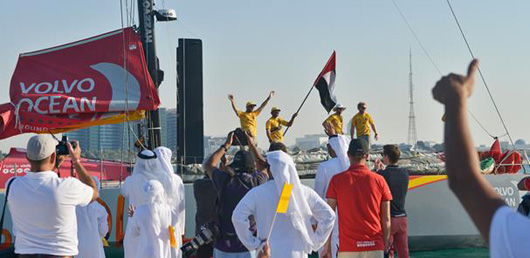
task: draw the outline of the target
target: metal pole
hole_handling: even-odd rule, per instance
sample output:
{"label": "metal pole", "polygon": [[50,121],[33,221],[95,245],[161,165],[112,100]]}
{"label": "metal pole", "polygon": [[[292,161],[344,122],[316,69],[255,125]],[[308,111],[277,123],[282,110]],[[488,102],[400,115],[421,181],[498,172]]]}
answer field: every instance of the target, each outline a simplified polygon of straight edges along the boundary
{"label": "metal pole", "polygon": [[[138,0],[139,24],[140,37],[142,42],[146,61],[149,72],[157,90],[159,86],[158,75],[158,65],[155,46],[155,37],[154,14],[153,12],[154,0]],[[153,111],[148,112],[147,116],[148,136],[148,144],[149,148],[153,149],[161,145],[161,137],[160,118],[158,109]]]}
{"label": "metal pole", "polygon": [[[308,97],[314,88],[315,86],[313,85],[310,89],[306,96],[305,97],[303,101],[296,112],[294,113],[298,113],[299,112],[306,101]],[[290,127],[291,126],[288,126],[285,131],[283,135],[285,136],[288,131]]]}

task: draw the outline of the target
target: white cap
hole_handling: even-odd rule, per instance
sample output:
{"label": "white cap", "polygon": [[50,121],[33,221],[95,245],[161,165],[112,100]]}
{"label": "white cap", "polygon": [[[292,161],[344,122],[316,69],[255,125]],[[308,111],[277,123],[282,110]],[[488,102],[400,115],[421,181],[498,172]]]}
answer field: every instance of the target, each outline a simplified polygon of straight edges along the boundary
{"label": "white cap", "polygon": [[342,109],[346,109],[346,107],[340,104],[337,104],[333,109],[333,110]]}
{"label": "white cap", "polygon": [[49,135],[42,134],[38,134],[30,138],[27,144],[27,158],[31,160],[36,161],[42,160],[48,157],[56,151],[56,147],[58,143],[58,141],[54,139]]}

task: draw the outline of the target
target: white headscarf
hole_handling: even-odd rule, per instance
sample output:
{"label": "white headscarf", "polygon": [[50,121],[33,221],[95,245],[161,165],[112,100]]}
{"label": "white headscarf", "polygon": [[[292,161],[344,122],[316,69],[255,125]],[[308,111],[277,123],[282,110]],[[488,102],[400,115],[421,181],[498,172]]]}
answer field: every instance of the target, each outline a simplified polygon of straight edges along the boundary
{"label": "white headscarf", "polygon": [[346,136],[338,134],[337,137],[334,137],[328,140],[330,141],[328,142],[340,161],[341,167],[343,170],[347,170],[349,168],[350,164],[349,159],[347,155],[347,151],[349,146],[349,141]]}
{"label": "white headscarf", "polygon": [[140,154],[146,157],[152,157],[154,158],[149,158],[145,159],[140,157],[137,157],[132,176],[141,177],[144,182],[153,179],[158,179],[158,177],[164,170],[164,169],[158,159],[154,157],[156,155],[153,151],[149,150],[143,150]]}
{"label": "white headscarf", "polygon": [[175,208],[181,198],[178,189],[179,187],[175,177],[175,173],[173,167],[171,163],[172,152],[169,148],[165,147],[158,147],[153,151],[156,153],[158,162],[159,162],[162,169],[161,173],[158,175],[158,179],[162,184],[166,193],[167,201],[171,208]]}
{"label": "white headscarf", "polygon": [[160,219],[158,215],[161,209],[167,209],[167,205],[165,201],[164,193],[164,189],[162,185],[159,181],[155,180],[149,180],[143,184],[142,189],[144,197],[147,201],[147,206],[149,207],[149,211],[153,220],[153,227],[157,235],[160,234],[161,224]]}
{"label": "white headscarf", "polygon": [[284,185],[284,183],[293,184],[293,187],[289,203],[288,210],[286,215],[290,217],[292,224],[296,230],[300,232],[301,237],[305,243],[304,250],[307,254],[316,249],[312,240],[313,232],[311,222],[312,212],[307,201],[293,160],[289,155],[282,151],[275,151],[267,153],[267,161],[270,166],[270,170],[274,179],[278,193],[280,196]]}

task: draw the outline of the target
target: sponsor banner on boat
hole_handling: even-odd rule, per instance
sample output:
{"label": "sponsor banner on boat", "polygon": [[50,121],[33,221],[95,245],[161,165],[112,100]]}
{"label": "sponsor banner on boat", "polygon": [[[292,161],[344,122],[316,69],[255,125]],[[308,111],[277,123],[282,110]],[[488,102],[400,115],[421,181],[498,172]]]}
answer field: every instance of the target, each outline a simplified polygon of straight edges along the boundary
{"label": "sponsor banner on boat", "polygon": [[155,88],[147,69],[142,46],[139,37],[132,28],[126,28],[57,47],[21,54],[11,80],[10,93],[11,102],[15,104],[19,110],[34,112],[42,115],[53,114],[112,112],[130,110],[152,110],[160,103]]}
{"label": "sponsor banner on boat", "polygon": [[157,109],[160,102],[155,86],[148,72],[139,35],[130,27],[83,40],[47,49],[21,54],[11,80],[10,91],[11,102],[0,106],[0,139],[22,133],[33,132],[39,133],[68,131],[95,125],[124,122],[126,116],[130,120],[137,120],[143,118],[144,111]]}

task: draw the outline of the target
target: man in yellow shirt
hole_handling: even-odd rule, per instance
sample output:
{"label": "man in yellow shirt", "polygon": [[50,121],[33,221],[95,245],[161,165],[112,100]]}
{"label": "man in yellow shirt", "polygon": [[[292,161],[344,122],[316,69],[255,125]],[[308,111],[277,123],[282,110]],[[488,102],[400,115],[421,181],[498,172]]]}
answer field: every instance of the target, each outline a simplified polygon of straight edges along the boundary
{"label": "man in yellow shirt", "polygon": [[366,111],[367,107],[365,102],[360,102],[357,106],[359,112],[352,118],[351,129],[351,136],[352,140],[354,137],[355,130],[357,130],[357,138],[364,140],[370,145],[370,139],[371,133],[370,126],[374,132],[374,136],[375,140],[378,140],[378,135],[373,119]]}
{"label": "man in yellow shirt", "polygon": [[254,102],[250,101],[246,103],[246,109],[244,112],[237,109],[235,103],[233,94],[229,94],[228,97],[231,103],[233,109],[240,120],[241,128],[245,131],[249,131],[254,139],[256,139],[257,133],[257,117],[263,109],[267,104],[270,99],[274,96],[274,91],[270,91],[269,95],[265,101],[260,105],[260,107],[255,110],[256,105]]}
{"label": "man in yellow shirt", "polygon": [[346,108],[346,107],[340,104],[337,104],[333,109],[335,112],[326,119],[322,124],[323,126],[328,123],[332,124],[335,130],[335,133],[339,134],[343,134],[343,119],[341,115],[342,113]]}
{"label": "man in yellow shirt", "polygon": [[282,126],[288,126],[288,127],[292,126],[294,120],[297,115],[297,113],[293,114],[290,121],[285,120],[279,116],[281,110],[277,107],[273,107],[271,111],[272,118],[271,116],[266,123],[266,131],[269,142],[283,142],[283,133]]}

